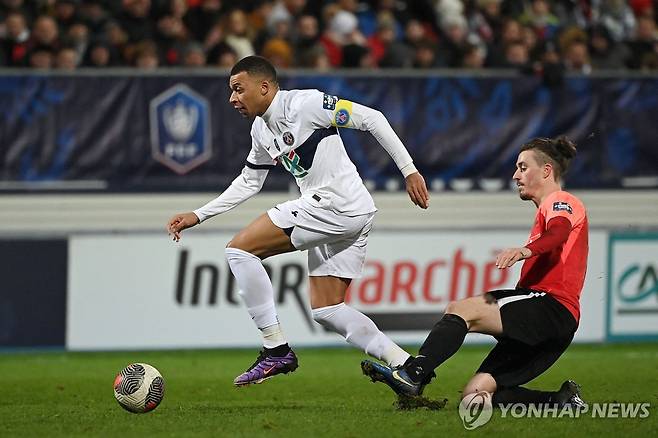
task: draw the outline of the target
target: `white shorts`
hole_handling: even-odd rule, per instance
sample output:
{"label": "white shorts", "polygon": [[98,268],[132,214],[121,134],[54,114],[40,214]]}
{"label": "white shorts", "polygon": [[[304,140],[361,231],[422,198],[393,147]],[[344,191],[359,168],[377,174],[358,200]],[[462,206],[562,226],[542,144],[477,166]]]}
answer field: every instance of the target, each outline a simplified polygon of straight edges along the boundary
{"label": "white shorts", "polygon": [[308,266],[309,276],[332,276],[346,278],[357,278],[361,276],[366,255],[367,237],[371,229],[374,218],[375,212],[357,216],[345,216],[326,209],[315,206],[303,198],[294,200],[279,204],[267,212],[269,217],[276,226],[283,229],[290,237],[293,246],[299,250],[308,250]]}

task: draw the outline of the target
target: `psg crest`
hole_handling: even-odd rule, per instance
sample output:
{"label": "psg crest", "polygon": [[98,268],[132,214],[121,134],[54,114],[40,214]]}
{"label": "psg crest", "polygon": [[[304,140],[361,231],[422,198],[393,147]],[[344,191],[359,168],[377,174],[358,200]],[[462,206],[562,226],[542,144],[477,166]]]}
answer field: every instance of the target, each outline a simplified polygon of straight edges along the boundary
{"label": "psg crest", "polygon": [[294,142],[294,137],[291,132],[287,131],[285,132],[284,132],[282,136],[283,140],[286,145],[291,146]]}
{"label": "psg crest", "polygon": [[153,99],[150,104],[150,132],[153,158],[179,174],[184,174],[201,164],[211,157],[210,108],[206,99],[184,84],[178,84],[165,91]]}

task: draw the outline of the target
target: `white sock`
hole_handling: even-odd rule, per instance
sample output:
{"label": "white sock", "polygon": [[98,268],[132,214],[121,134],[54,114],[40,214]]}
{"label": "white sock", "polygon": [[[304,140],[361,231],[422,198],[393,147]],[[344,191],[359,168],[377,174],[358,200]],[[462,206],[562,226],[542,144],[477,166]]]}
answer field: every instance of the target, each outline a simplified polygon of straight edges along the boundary
{"label": "white sock", "polygon": [[263,337],[264,347],[273,348],[287,342],[281,330],[274,302],[274,291],[270,280],[259,257],[237,248],[226,248],[225,252],[228,263],[240,289],[239,293],[246,305],[248,311]]}
{"label": "white sock", "polygon": [[261,329],[261,333],[263,337],[263,341],[264,347],[269,348],[274,348],[287,342],[282,332],[281,327],[278,322],[277,324]]}
{"label": "white sock", "polygon": [[312,309],[312,313],[314,320],[331,330],[341,335],[350,343],[362,349],[368,354],[378,359],[386,361],[388,365],[393,367],[401,365],[411,356],[380,331],[372,320],[362,313],[344,303],[335,305]]}

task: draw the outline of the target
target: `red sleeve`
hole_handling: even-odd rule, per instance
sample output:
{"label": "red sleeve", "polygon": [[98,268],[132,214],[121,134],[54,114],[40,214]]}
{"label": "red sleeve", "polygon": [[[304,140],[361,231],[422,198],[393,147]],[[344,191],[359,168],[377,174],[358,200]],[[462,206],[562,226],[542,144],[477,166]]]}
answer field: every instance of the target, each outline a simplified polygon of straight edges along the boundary
{"label": "red sleeve", "polygon": [[549,252],[558,247],[567,241],[570,232],[572,228],[571,222],[566,217],[556,216],[549,220],[546,231],[536,240],[525,246],[527,248],[531,250],[534,256]]}

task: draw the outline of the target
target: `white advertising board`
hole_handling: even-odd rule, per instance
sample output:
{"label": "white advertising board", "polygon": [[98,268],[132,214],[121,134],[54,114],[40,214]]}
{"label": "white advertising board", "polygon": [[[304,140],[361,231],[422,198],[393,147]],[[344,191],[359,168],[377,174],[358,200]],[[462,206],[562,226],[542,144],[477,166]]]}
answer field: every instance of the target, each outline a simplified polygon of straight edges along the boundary
{"label": "white advertising board", "polygon": [[[156,234],[108,234],[72,236],[69,241],[67,348],[75,350],[136,349],[249,346],[259,346],[260,337],[242,303],[224,257],[224,247],[233,235],[228,233],[204,233],[186,232],[180,243],[173,243],[167,236]],[[348,303],[371,316],[378,326],[398,342],[421,343],[449,301],[479,294],[489,289],[513,287],[518,279],[520,264],[507,271],[496,270],[494,263],[496,250],[525,243],[527,231],[500,231],[442,232],[436,231],[394,232],[376,230],[369,238],[368,256],[363,277],[352,282],[347,299]],[[279,316],[286,334],[293,345],[327,345],[344,343],[338,335],[328,333],[311,319],[308,302],[305,252],[277,256],[264,261],[273,281]],[[587,279],[581,300],[582,320],[576,339],[582,341],[601,341],[604,336],[606,233],[593,231],[590,235],[590,255]],[[486,338],[468,335],[471,341]]]}

